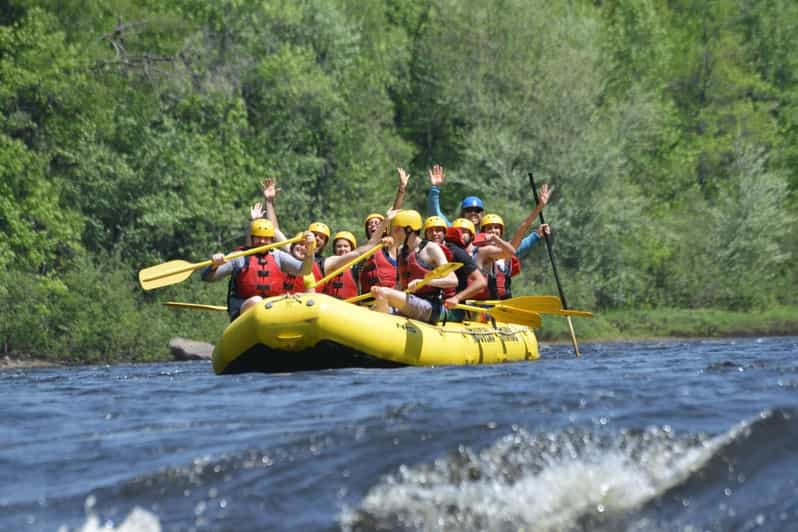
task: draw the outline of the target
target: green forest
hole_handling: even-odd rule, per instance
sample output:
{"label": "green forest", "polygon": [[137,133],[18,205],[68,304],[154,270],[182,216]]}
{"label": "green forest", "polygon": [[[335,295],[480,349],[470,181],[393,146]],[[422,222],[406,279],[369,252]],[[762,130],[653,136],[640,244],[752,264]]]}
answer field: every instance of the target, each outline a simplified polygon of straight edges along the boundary
{"label": "green forest", "polygon": [[[214,340],[228,321],[224,313],[168,309],[161,304],[170,300],[223,305],[227,286],[192,280],[148,293],[138,287],[137,271],[175,257],[195,262],[241,245],[251,205],[260,198],[260,180],[273,176],[281,188],[276,207],[287,234],[318,220],[363,236],[363,217],[374,210],[384,211],[393,200],[399,165],[411,173],[405,205],[424,211],[430,165],[443,164],[442,210],[452,217],[464,195],[477,195],[514,230],[534,206],[527,173],[555,188],[544,216],[554,231],[553,250],[570,307],[595,311],[597,319],[575,321],[578,334],[658,332],[646,320],[657,312],[687,329],[700,322],[700,334],[712,334],[729,315],[797,321],[798,189],[798,3],[793,0],[223,0],[1,0],[0,23],[0,352],[82,362],[138,361],[165,357],[170,336]],[[557,294],[545,246],[538,245],[513,288],[515,294]],[[563,325],[547,317],[541,337],[554,337]]]}

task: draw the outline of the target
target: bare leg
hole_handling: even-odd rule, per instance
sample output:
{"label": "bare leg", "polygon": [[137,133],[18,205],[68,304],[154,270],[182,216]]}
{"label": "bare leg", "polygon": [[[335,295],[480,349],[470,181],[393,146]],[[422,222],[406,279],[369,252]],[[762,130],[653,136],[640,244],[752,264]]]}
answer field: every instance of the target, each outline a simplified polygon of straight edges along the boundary
{"label": "bare leg", "polygon": [[385,287],[372,287],[371,291],[375,298],[374,310],[381,312],[388,313],[390,312],[390,307],[393,307],[401,311],[404,307],[406,300],[406,296],[405,292]]}

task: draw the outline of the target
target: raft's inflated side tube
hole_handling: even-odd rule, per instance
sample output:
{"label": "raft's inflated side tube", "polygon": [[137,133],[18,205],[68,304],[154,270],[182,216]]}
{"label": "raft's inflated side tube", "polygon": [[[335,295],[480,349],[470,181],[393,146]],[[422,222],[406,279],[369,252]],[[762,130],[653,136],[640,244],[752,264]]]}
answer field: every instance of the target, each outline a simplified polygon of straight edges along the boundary
{"label": "raft's inflated side tube", "polygon": [[380,313],[317,293],[274,297],[267,299],[232,322],[224,332],[213,353],[213,367],[216,374],[249,371],[279,372],[348,367],[377,367],[485,364],[532,360],[539,358],[537,341],[533,331],[527,327],[509,324],[497,324],[496,329],[487,323],[469,322],[432,325],[398,316]]}

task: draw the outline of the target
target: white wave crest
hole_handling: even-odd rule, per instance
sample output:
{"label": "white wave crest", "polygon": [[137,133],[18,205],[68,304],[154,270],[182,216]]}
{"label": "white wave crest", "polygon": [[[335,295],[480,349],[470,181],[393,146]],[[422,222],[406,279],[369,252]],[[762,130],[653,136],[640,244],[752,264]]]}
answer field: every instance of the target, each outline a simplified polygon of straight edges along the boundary
{"label": "white wave crest", "polygon": [[[161,532],[161,526],[158,517],[154,514],[139,507],[134,507],[123,522],[116,527],[110,523],[101,524],[99,518],[93,513],[89,514],[84,525],[79,530],[79,532]],[[58,532],[67,532],[67,527],[61,527]]]}
{"label": "white wave crest", "polygon": [[403,466],[370,490],[357,509],[345,509],[340,516],[341,526],[346,530],[381,527],[428,530],[509,530],[530,529],[546,531],[591,528],[590,523],[610,522],[680,483],[705,464],[719,448],[734,438],[745,425],[713,438],[702,436],[676,437],[669,427],[601,436],[575,430],[559,433],[533,435],[521,430],[500,439],[490,447],[477,454],[463,447],[446,459],[411,467]]}

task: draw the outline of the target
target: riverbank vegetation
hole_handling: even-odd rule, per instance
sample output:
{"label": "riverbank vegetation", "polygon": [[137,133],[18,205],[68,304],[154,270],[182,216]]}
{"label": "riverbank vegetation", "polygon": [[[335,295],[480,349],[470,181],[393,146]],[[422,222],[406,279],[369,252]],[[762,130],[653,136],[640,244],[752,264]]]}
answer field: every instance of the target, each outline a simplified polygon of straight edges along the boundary
{"label": "riverbank vegetation", "polygon": [[[601,315],[592,323],[579,319],[578,330],[593,336],[794,332],[798,194],[798,5],[791,0],[739,1],[582,0],[564,3],[539,0],[331,0],[242,2],[185,0],[99,1],[9,0],[0,14],[0,352],[51,356],[74,362],[145,360],[164,356],[171,335],[213,340],[227,321],[221,313],[164,309],[168,299],[221,304],[226,288],[192,281],[144,294],[135,282],[138,269],[177,257],[195,262],[238,245],[261,178],[276,177],[282,190],[277,206],[288,234],[316,219],[360,235],[364,215],[391,203],[398,165],[411,170],[406,206],[424,209],[428,166],[442,163],[448,175],[441,196],[444,211],[453,215],[462,196],[476,193],[514,229],[533,206],[526,172],[556,188],[545,216],[555,230],[554,247],[569,304]],[[514,293],[557,294],[543,245],[526,262]],[[558,335],[558,322],[547,318],[544,338]]]}

